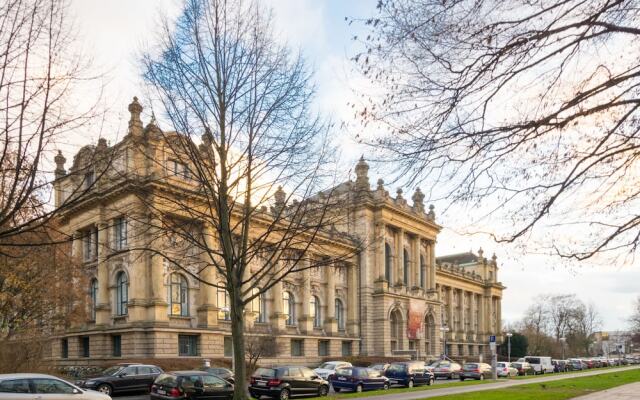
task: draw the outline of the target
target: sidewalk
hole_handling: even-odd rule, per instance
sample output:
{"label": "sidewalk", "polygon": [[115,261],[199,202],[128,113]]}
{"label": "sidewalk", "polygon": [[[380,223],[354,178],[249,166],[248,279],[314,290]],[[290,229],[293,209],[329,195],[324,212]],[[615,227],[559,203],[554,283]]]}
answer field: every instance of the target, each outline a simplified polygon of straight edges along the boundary
{"label": "sidewalk", "polygon": [[601,391],[591,394],[574,398],[573,400],[623,400],[640,399],[640,381],[635,383],[629,384],[605,390]]}

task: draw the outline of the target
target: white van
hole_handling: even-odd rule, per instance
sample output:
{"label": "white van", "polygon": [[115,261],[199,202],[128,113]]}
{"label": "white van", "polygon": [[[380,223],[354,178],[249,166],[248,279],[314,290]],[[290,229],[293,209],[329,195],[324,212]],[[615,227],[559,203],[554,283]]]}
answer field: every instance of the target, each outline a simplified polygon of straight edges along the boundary
{"label": "white van", "polygon": [[551,362],[551,357],[541,356],[527,356],[523,358],[527,362],[531,364],[537,374],[554,373],[554,368]]}

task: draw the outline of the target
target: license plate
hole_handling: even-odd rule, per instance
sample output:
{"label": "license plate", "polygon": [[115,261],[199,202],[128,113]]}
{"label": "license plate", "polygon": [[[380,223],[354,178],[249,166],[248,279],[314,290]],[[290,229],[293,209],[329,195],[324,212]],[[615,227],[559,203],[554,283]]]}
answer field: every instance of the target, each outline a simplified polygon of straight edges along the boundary
{"label": "license plate", "polygon": [[267,382],[262,381],[258,381],[257,384],[259,386],[266,386]]}
{"label": "license plate", "polygon": [[158,394],[165,395],[166,393],[166,391],[161,389],[158,389],[157,392]]}
{"label": "license plate", "polygon": [[339,377],[338,380],[342,381],[346,381],[346,378],[344,377]]}

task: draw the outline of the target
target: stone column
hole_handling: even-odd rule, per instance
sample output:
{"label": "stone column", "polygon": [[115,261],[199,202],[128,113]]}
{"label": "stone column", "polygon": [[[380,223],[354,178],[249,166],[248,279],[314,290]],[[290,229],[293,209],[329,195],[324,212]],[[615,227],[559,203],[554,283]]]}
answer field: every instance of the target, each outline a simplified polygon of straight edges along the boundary
{"label": "stone column", "polygon": [[378,242],[376,258],[377,267],[375,270],[376,275],[375,280],[381,281],[385,280],[385,266],[386,260],[385,255],[386,233],[386,226],[382,223],[376,224]]}
{"label": "stone column", "polygon": [[464,315],[465,308],[465,304],[464,306],[465,300],[465,294],[464,290],[460,289],[458,289],[458,301],[459,299],[458,308],[458,313],[459,319],[458,317],[459,324],[458,331],[462,334],[465,330],[465,313]]}
{"label": "stone column", "polygon": [[326,316],[324,326],[326,333],[331,335],[337,332],[337,322],[335,316],[335,276],[336,272],[334,267],[332,265],[328,265],[324,267],[326,285],[327,285],[325,301],[326,307]]}
{"label": "stone column", "polygon": [[448,311],[447,309],[448,315],[448,323],[449,331],[452,335],[456,328],[455,326],[454,309],[453,292],[453,288],[449,287],[447,287],[447,295]]}
{"label": "stone column", "polygon": [[302,291],[301,318],[299,318],[300,327],[303,332],[307,332],[309,333],[313,331],[313,318],[310,313],[311,286],[310,281],[311,283],[310,268],[309,270],[310,262],[308,258],[301,261],[301,267],[303,270],[301,273],[301,282]]}
{"label": "stone column", "polygon": [[436,286],[436,269],[435,246],[435,241],[430,241],[428,247],[429,251],[428,270],[429,271],[428,278],[428,284],[429,290],[435,290]]}
{"label": "stone column", "polygon": [[496,297],[497,316],[496,325],[496,332],[498,333],[502,331],[501,320],[501,299],[498,297]]}
{"label": "stone column", "polygon": [[273,329],[277,331],[284,329],[286,321],[283,312],[283,302],[282,298],[283,290],[283,286],[282,281],[278,281],[280,282],[275,283],[270,290],[272,302],[271,324]]}
{"label": "stone column", "polygon": [[399,228],[396,235],[397,236],[396,245],[396,273],[394,277],[395,281],[394,284],[399,284],[404,285],[404,230],[401,228]]}
{"label": "stone column", "polygon": [[347,276],[347,285],[348,289],[347,294],[347,332],[352,336],[358,336],[359,332],[358,309],[359,309],[358,292],[358,272],[357,257],[352,263],[348,265]]}
{"label": "stone column", "polygon": [[97,224],[98,232],[98,263],[97,267],[98,283],[98,287],[96,311],[96,326],[105,326],[110,324],[111,310],[111,305],[109,293],[109,277],[108,264],[106,260],[108,244],[108,224],[105,222],[101,222]]}
{"label": "stone column", "polygon": [[[206,282],[200,282],[200,287],[197,311],[198,315],[198,325],[202,327],[212,327],[217,326],[218,322],[217,288],[211,285],[219,283],[216,280],[217,275],[215,266],[213,266],[209,252],[204,251],[202,255],[202,263],[207,266],[200,272],[200,278]],[[216,248],[214,233],[212,227],[206,227],[204,233],[205,247],[212,250]]]}
{"label": "stone column", "polygon": [[[143,250],[130,250],[129,255],[129,300],[127,305],[128,317],[128,321],[134,324],[142,324],[147,318],[147,310],[149,298],[149,293],[147,289],[147,282],[149,278],[150,253]],[[137,215],[132,218],[127,220],[127,239],[128,243],[131,248],[144,248],[147,243],[147,237],[146,232],[148,227],[143,221],[144,216]],[[163,294],[157,294],[159,299],[158,304],[150,305],[155,309],[156,318],[167,319],[166,296],[166,292]],[[151,275],[151,279],[154,285],[159,281],[162,286],[164,283],[162,272],[159,277],[155,269]]]}
{"label": "stone column", "polygon": [[72,251],[72,255],[78,262],[82,262],[83,260],[82,248],[83,242],[83,236],[81,232],[76,232],[73,234]]}
{"label": "stone column", "polygon": [[470,294],[470,332],[474,334],[478,333],[477,332],[475,327],[476,321],[476,309],[477,305],[476,300],[476,294],[472,292]]}

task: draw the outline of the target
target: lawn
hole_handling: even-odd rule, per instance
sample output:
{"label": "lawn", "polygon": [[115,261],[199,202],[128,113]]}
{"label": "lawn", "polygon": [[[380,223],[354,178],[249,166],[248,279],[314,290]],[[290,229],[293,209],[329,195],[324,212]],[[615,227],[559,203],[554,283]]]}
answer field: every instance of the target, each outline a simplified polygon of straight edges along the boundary
{"label": "lawn", "polygon": [[499,389],[469,393],[434,397],[428,399],[432,400],[524,400],[559,400],[568,399],[626,384],[640,381],[640,369],[633,370],[614,372],[591,376],[575,378],[549,382],[529,384]]}

